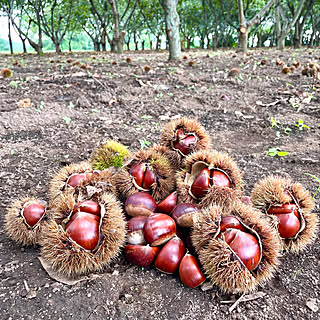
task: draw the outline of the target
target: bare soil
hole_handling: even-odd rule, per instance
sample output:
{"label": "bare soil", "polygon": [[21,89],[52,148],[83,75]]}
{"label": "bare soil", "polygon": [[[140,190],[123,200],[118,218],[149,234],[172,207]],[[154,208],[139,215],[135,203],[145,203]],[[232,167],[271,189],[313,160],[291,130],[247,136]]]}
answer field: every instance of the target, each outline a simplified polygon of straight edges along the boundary
{"label": "bare soil", "polygon": [[[87,159],[94,148],[108,139],[117,140],[135,150],[141,147],[139,139],[158,143],[162,125],[174,117],[185,116],[197,118],[211,134],[215,149],[229,153],[243,170],[247,196],[257,180],[271,173],[285,174],[305,185],[313,195],[318,185],[307,173],[320,177],[319,155],[320,151],[320,81],[301,75],[301,68],[286,76],[275,62],[277,56],[290,66],[297,59],[305,66],[309,60],[319,62],[320,49],[287,50],[282,52],[271,50],[257,50],[245,55],[231,51],[192,51],[183,53],[189,58],[177,63],[167,63],[167,52],[136,53],[130,52],[120,56],[103,53],[46,54],[40,57],[34,55],[0,56],[0,68],[7,67],[13,70],[13,78],[0,79],[0,218],[2,226],[7,207],[13,200],[31,195],[47,200],[48,184],[52,176],[64,165]],[[152,268],[143,270],[128,263],[122,255],[102,274],[72,286],[62,284],[50,278],[38,260],[39,248],[22,248],[8,238],[0,227],[0,319],[288,319],[319,319],[320,295],[320,248],[317,241],[300,255],[284,255],[275,277],[263,288],[258,288],[266,295],[259,299],[241,303],[230,313],[230,305],[221,302],[232,299],[214,287],[208,290],[186,288],[177,277],[163,274]],[[290,153],[286,157],[267,156],[265,151],[275,147]],[[90,69],[86,70],[67,62],[69,58],[89,65]],[[237,77],[227,77],[228,70],[236,66],[242,73]],[[19,107],[17,102],[28,97],[33,104],[28,107]],[[295,126],[301,118],[310,129]],[[319,213],[319,194],[317,194],[315,211]],[[144,65],[152,66],[150,72],[144,72]],[[271,126],[271,116],[277,121],[277,126]],[[191,67],[187,64],[191,59],[197,63]],[[132,63],[126,63],[126,57],[131,57]],[[261,65],[261,59],[266,59],[266,65]]]}

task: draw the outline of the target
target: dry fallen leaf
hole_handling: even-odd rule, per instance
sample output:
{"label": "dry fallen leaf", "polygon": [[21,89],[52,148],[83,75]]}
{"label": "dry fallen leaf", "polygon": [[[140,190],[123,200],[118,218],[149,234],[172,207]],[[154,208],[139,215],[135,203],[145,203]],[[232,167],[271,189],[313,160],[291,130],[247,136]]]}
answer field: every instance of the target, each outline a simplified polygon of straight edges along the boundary
{"label": "dry fallen leaf", "polygon": [[30,99],[28,98],[27,98],[20,100],[18,103],[19,107],[22,108],[26,108],[31,107],[32,104]]}

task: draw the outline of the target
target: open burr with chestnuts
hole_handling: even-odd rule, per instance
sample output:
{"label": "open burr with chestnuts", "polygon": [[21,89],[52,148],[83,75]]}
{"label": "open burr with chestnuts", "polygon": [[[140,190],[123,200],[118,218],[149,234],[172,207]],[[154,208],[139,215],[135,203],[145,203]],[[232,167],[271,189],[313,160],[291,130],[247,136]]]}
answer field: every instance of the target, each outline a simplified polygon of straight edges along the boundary
{"label": "open burr with chestnuts", "polygon": [[90,272],[100,271],[115,257],[119,254],[125,240],[125,222],[120,204],[112,193],[102,193],[93,196],[87,200],[78,196],[76,200],[72,193],[61,197],[59,206],[51,209],[52,215],[56,219],[50,221],[45,230],[46,236],[41,238],[41,255],[51,266],[54,270],[67,276],[72,277]]}
{"label": "open burr with chestnuts", "polygon": [[192,241],[199,256],[200,262],[204,269],[205,273],[212,282],[226,292],[233,293],[247,293],[253,290],[259,285],[264,284],[266,280],[270,279],[279,263],[278,259],[280,252],[281,246],[275,230],[271,225],[268,219],[257,210],[244,204],[237,202],[232,207],[226,208],[227,207],[212,206],[201,210],[201,212],[195,216],[192,234]]}
{"label": "open burr with chestnuts", "polygon": [[34,246],[38,244],[41,236],[43,232],[43,229],[46,223],[47,214],[47,205],[45,201],[30,197],[23,198],[25,199],[14,201],[9,208],[7,213],[5,217],[5,229],[8,236],[19,244],[26,246]]}
{"label": "open burr with chestnuts", "polygon": [[69,192],[73,192],[74,188],[80,184],[81,182],[90,177],[93,171],[92,167],[91,167],[89,162],[85,161],[77,164],[71,164],[64,167],[60,169],[58,173],[51,179],[49,187],[49,195],[50,203],[54,204],[55,201],[59,201],[60,196]]}
{"label": "open burr with chestnuts", "polygon": [[277,228],[284,250],[292,252],[299,252],[315,240],[319,223],[317,215],[311,212],[314,206],[313,200],[307,190],[299,183],[293,183],[290,179],[277,176],[269,176],[256,183],[251,193],[251,200],[254,206],[269,216],[277,219]]}
{"label": "open burr with chestnuts", "polygon": [[136,153],[131,161],[123,168],[120,171],[117,175],[117,184],[120,195],[124,200],[129,196],[139,191],[142,191],[150,194],[157,201],[162,199],[169,195],[173,191],[175,183],[174,173],[166,156],[155,149],[151,148],[145,150],[141,150]]}
{"label": "open burr with chestnuts", "polygon": [[186,156],[194,152],[202,150],[208,150],[211,146],[211,140],[209,135],[201,124],[194,119],[186,118],[184,117],[179,119],[171,121],[166,125],[164,127],[160,139],[160,145],[164,146],[166,149],[164,152],[167,157],[175,170],[179,170],[184,164]]}
{"label": "open burr with chestnuts", "polygon": [[234,201],[241,198],[243,191],[243,185],[242,174],[234,161],[226,154],[216,151],[199,151],[188,156],[185,161],[185,169],[179,171],[176,175],[178,196],[180,202],[191,203],[196,204],[200,207],[206,207],[215,204],[226,206],[230,206]]}

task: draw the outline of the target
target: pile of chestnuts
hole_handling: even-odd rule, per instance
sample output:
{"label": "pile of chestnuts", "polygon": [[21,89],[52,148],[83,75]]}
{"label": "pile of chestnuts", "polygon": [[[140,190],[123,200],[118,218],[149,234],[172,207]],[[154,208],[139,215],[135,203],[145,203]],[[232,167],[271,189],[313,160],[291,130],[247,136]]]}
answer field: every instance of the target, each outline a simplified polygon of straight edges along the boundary
{"label": "pile of chestnuts", "polygon": [[96,271],[100,271],[122,252],[129,262],[141,268],[153,266],[161,272],[172,274],[178,273],[183,285],[194,288],[200,285],[207,279],[224,291],[231,293],[247,293],[266,283],[273,275],[280,262],[279,257],[284,252],[299,252],[315,240],[319,222],[317,215],[312,212],[314,204],[309,192],[300,184],[279,176],[269,176],[256,183],[249,197],[243,195],[244,187],[243,175],[236,162],[228,155],[213,149],[209,135],[203,126],[194,119],[182,118],[171,121],[164,126],[159,143],[145,150],[131,152],[123,145],[114,141],[109,141],[94,150],[89,160],[63,167],[52,179],[49,188],[49,203],[29,197],[14,202],[8,210],[5,226],[8,236],[21,245],[40,245],[42,256],[56,272],[72,277]]}

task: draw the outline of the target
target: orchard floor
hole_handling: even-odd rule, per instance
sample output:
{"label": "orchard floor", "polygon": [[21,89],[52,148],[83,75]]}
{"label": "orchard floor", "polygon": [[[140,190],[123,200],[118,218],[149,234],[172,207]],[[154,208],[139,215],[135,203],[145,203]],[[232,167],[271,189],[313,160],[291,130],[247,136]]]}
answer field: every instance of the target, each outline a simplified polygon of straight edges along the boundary
{"label": "orchard floor", "polygon": [[[247,196],[260,178],[271,173],[287,175],[304,184],[313,195],[319,184],[308,173],[320,177],[320,82],[310,77],[301,76],[301,68],[286,76],[275,62],[277,56],[289,65],[298,60],[305,66],[309,60],[320,62],[320,49],[287,50],[282,52],[271,50],[255,50],[246,55],[232,51],[192,51],[183,53],[189,58],[177,63],[167,63],[167,52],[135,53],[131,51],[119,56],[108,53],[76,53],[59,55],[49,54],[39,57],[35,55],[1,56],[0,67],[8,67],[13,70],[13,78],[0,79],[0,218],[2,226],[6,209],[13,200],[31,195],[47,200],[48,183],[55,172],[67,164],[87,159],[94,148],[108,139],[117,140],[135,150],[147,142],[158,143],[162,125],[171,119],[184,116],[197,118],[211,134],[215,149],[228,153],[237,161],[244,174]],[[39,261],[39,248],[22,248],[9,239],[0,227],[0,319],[288,319],[320,319],[320,255],[319,238],[300,255],[287,254],[281,258],[281,264],[273,279],[263,288],[259,288],[265,295],[259,299],[241,303],[230,313],[229,305],[220,302],[232,299],[214,287],[208,290],[186,288],[176,276],[163,274],[152,268],[143,270],[128,263],[122,255],[103,273],[72,286],[62,284],[50,278]],[[266,151],[275,147],[290,154],[283,157],[266,155]],[[67,59],[89,64],[89,71],[68,63]],[[236,66],[242,73],[237,77],[227,77],[228,70]],[[19,107],[17,102],[27,97],[31,100],[32,106]],[[320,192],[316,197],[315,211],[319,213]],[[300,118],[309,129],[296,126]],[[277,121],[277,126],[271,127],[271,116]],[[148,73],[144,71],[145,64],[152,68]],[[187,64],[191,60],[197,63],[191,67]],[[132,63],[126,63],[126,57],[131,57]],[[266,65],[261,65],[261,59],[266,59]]]}

